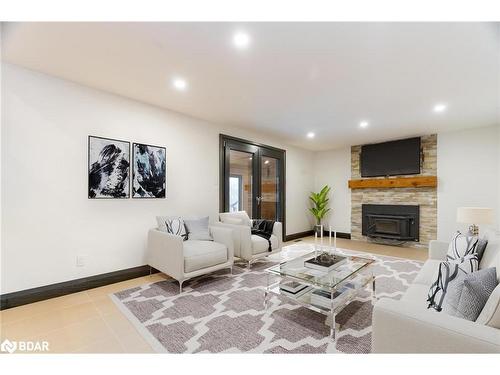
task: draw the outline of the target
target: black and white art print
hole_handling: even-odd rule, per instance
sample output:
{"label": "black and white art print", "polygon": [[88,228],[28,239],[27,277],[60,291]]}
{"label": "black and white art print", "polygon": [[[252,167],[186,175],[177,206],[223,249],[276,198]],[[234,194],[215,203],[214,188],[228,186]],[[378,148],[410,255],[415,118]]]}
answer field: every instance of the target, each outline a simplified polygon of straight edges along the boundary
{"label": "black and white art print", "polygon": [[89,199],[130,198],[130,184],[129,180],[130,168],[130,144],[129,142],[93,136],[89,136],[88,141],[88,195]]}
{"label": "black and white art print", "polygon": [[143,144],[133,143],[133,189],[132,198],[166,198],[166,148]]}

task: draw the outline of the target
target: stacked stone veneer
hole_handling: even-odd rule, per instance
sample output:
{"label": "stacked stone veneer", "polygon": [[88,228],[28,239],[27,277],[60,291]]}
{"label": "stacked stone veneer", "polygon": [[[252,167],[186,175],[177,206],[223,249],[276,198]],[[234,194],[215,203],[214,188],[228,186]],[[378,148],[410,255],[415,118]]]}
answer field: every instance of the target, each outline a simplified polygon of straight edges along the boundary
{"label": "stacked stone veneer", "polygon": [[[427,247],[430,240],[436,239],[437,231],[437,188],[432,188],[424,187],[422,188],[377,188],[355,189],[351,189],[351,238],[357,240],[368,240],[362,233],[362,204],[395,204],[416,205],[420,206],[420,242],[407,242],[406,246],[417,247]],[[437,163],[436,159],[437,143],[437,135],[421,136],[421,146],[423,150],[423,162],[420,175],[411,175],[412,177],[419,176],[437,176]],[[361,179],[360,166],[360,156],[361,146],[351,146],[351,179]]]}

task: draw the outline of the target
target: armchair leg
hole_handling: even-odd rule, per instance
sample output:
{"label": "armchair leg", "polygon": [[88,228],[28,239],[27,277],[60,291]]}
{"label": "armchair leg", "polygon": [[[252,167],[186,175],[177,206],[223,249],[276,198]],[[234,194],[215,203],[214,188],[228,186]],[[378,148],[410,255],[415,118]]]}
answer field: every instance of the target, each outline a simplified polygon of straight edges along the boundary
{"label": "armchair leg", "polygon": [[182,286],[184,282],[184,279],[183,281],[179,281],[179,294],[183,293],[182,292]]}

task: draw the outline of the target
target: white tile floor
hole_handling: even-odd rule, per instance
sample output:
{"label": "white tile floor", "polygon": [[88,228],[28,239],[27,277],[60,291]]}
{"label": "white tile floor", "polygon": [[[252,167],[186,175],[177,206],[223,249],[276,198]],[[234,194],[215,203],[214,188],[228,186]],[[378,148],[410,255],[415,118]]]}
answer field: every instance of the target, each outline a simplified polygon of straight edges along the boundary
{"label": "white tile floor", "polygon": [[[150,353],[152,349],[117,308],[108,296],[111,293],[147,283],[168,279],[165,274],[154,274],[77,293],[6,310],[0,312],[0,338],[2,342],[6,338],[12,340],[45,340],[49,342],[50,352],[55,353]],[[337,247],[348,249],[417,260],[425,260],[427,256],[427,250],[386,246],[342,239],[337,239]],[[311,236],[300,241],[308,243],[315,242]],[[294,244],[297,242],[290,242],[285,245]]]}

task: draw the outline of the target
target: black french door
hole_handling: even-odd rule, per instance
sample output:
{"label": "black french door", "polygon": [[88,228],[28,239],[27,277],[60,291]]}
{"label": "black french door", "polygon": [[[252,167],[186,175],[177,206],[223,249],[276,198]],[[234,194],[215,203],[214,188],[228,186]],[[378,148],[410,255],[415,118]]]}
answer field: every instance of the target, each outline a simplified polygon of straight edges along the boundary
{"label": "black french door", "polygon": [[252,219],[267,219],[279,221],[285,225],[285,150],[275,148],[232,137],[220,135],[220,167],[221,173],[220,180],[220,208],[222,212],[245,211]]}

